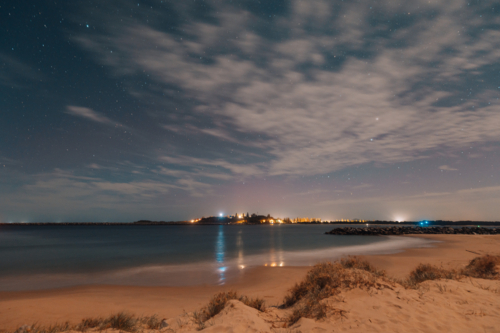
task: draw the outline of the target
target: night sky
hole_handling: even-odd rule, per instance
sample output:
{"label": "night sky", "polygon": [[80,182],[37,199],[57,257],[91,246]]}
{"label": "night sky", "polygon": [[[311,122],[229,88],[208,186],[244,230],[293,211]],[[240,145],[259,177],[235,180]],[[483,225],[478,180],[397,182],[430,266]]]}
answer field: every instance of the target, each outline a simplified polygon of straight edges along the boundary
{"label": "night sky", "polygon": [[403,1],[278,0],[162,1],[45,1],[31,1],[1,1],[0,16],[0,221],[88,221],[181,220],[219,214],[258,213],[282,217],[316,217],[330,220],[345,218],[405,220],[437,219],[458,220],[500,220],[500,1],[425,0]]}

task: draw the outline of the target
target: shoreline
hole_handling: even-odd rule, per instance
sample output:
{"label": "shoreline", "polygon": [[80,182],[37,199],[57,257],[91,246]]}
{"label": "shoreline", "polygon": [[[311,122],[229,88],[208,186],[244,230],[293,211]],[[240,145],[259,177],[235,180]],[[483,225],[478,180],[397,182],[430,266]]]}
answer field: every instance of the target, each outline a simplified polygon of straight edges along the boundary
{"label": "shoreline", "polygon": [[[0,329],[11,331],[22,325],[36,323],[46,325],[68,321],[76,323],[87,317],[100,317],[123,311],[139,315],[149,315],[156,314],[161,318],[170,318],[180,315],[185,311],[194,311],[206,304],[212,295],[220,291],[234,290],[251,297],[260,297],[265,299],[268,306],[280,304],[288,289],[303,278],[311,267],[307,266],[286,266],[284,267],[258,267],[250,269],[235,280],[222,286],[204,285],[184,287],[149,287],[102,285],[96,285],[33,291],[0,292]],[[377,267],[386,270],[388,275],[401,278],[406,275],[420,263],[428,263],[447,268],[457,268],[465,266],[471,259],[483,254],[500,254],[500,235],[414,235],[402,237],[428,239],[439,242],[432,247],[410,248],[398,253],[367,255],[361,256]]]}
{"label": "shoreline", "polygon": [[[389,254],[401,252],[408,248],[431,247],[434,241],[430,241],[423,238],[406,239],[400,236],[364,237],[357,236],[357,240],[370,238],[371,242],[364,244],[358,244],[354,242],[350,245],[337,243],[333,238],[330,247],[299,250],[294,251],[286,250],[261,253],[228,258],[220,262],[212,260],[181,264],[156,264],[121,268],[113,270],[82,273],[51,273],[47,274],[39,273],[15,275],[0,278],[0,291],[23,291],[52,290],[82,286],[109,285],[123,286],[178,287],[225,284],[237,281],[246,271],[263,266],[278,267],[310,267],[319,261],[333,261],[348,255],[383,254]],[[325,234],[326,238],[331,237]]]}

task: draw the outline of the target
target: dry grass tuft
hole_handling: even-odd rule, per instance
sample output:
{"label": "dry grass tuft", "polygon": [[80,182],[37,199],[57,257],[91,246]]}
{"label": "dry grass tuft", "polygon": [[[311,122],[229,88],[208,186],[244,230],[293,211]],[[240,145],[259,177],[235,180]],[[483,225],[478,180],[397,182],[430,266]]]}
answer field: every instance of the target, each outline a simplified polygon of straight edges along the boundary
{"label": "dry grass tuft", "polygon": [[409,273],[409,277],[402,283],[406,287],[416,287],[420,283],[428,280],[447,279],[458,279],[458,273],[453,270],[448,270],[441,268],[428,264],[419,264],[416,269]]}
{"label": "dry grass tuft", "polygon": [[74,328],[78,331],[84,332],[90,329],[96,328],[102,326],[104,322],[104,319],[100,318],[84,318],[86,319],[82,319],[81,323],[80,323]]}
{"label": "dry grass tuft", "polygon": [[478,257],[474,258],[461,272],[461,274],[470,277],[477,278],[490,279],[494,279],[498,278],[499,274],[496,268],[497,265],[500,265],[500,256],[484,255],[486,256]]}
{"label": "dry grass tuft", "polygon": [[315,265],[307,274],[306,278],[301,282],[296,284],[290,291],[284,300],[284,306],[288,307],[292,306],[301,300],[308,297],[313,297],[319,299],[323,299],[338,294],[342,288],[349,289],[358,287],[363,288],[370,288],[376,286],[377,276],[369,271],[355,268],[347,268],[340,262],[331,263],[328,262]]}
{"label": "dry grass tuft", "polygon": [[162,321],[156,316],[158,315],[154,315],[152,316],[148,316],[140,318],[141,323],[147,327],[145,328],[152,329],[160,329]]}
{"label": "dry grass tuft", "polygon": [[58,324],[47,326],[43,326],[36,324],[29,326],[26,325],[19,328],[14,332],[17,333],[56,333],[63,332],[67,331],[71,329],[71,325],[67,322],[63,324]]}
{"label": "dry grass tuft", "polygon": [[466,276],[475,278],[492,279],[496,279],[500,276],[495,266],[500,265],[500,256],[485,255],[485,256],[475,258],[463,269],[459,271],[453,270],[448,270],[427,264],[419,264],[415,270],[411,272],[408,278],[400,283],[408,288],[416,288],[419,283],[429,280],[448,279],[458,280],[462,277]]}
{"label": "dry grass tuft", "polygon": [[100,328],[101,329],[106,329],[113,328],[111,329],[121,330],[129,332],[136,332],[139,320],[134,317],[135,316],[124,312],[119,313],[111,316],[104,321]]}
{"label": "dry grass tuft", "polygon": [[386,272],[384,270],[380,270],[376,268],[372,265],[366,260],[361,259],[355,256],[348,256],[350,257],[340,259],[340,263],[343,267],[348,269],[353,268],[367,271],[379,277],[384,277],[386,276]]}
{"label": "dry grass tuft", "polygon": [[222,311],[229,300],[238,299],[237,293],[233,291],[227,292],[220,292],[212,297],[208,304],[202,309],[202,314],[204,314],[206,319],[204,321],[208,319],[213,317],[218,314]]}
{"label": "dry grass tuft", "polygon": [[[108,329],[114,329],[129,332],[135,332],[139,330],[141,323],[145,324],[152,323],[150,319],[156,316],[137,319],[133,315],[122,312],[112,315],[107,318],[84,318],[79,324],[73,325],[68,322],[61,324],[47,326],[43,326],[36,324],[30,325],[32,326],[25,325],[17,329],[14,333],[58,333],[72,330],[76,331],[85,332],[92,329],[96,329],[100,331]],[[149,328],[155,328],[153,327],[148,327]],[[159,328],[159,323],[157,327]]]}
{"label": "dry grass tuft", "polygon": [[246,296],[242,296],[238,299],[246,305],[250,307],[254,308],[261,312],[264,312],[266,308],[265,305],[265,300],[261,298],[249,298]]}
{"label": "dry grass tuft", "polygon": [[298,321],[301,317],[320,319],[325,317],[327,312],[327,305],[323,303],[317,302],[312,299],[308,299],[299,304],[287,318],[288,324],[292,325]]}
{"label": "dry grass tuft", "polygon": [[320,302],[323,299],[339,294],[342,289],[351,289],[356,288],[369,289],[381,285],[377,282],[377,278],[385,276],[385,272],[377,270],[366,261],[360,259],[355,257],[352,257],[333,263],[328,262],[315,265],[308,273],[305,279],[301,282],[296,284],[285,297],[284,302],[284,307],[296,306],[293,312],[288,319],[289,324],[293,324],[301,317],[305,317],[319,319],[326,315],[326,305]]}
{"label": "dry grass tuft", "polygon": [[265,301],[260,298],[249,298],[246,296],[239,296],[235,291],[230,291],[228,292],[220,292],[214,295],[207,305],[203,307],[200,311],[193,313],[193,319],[198,325],[198,329],[202,330],[201,329],[205,328],[206,322],[221,312],[225,307],[228,301],[233,300],[238,300],[246,305],[256,309],[261,312],[265,311]]}

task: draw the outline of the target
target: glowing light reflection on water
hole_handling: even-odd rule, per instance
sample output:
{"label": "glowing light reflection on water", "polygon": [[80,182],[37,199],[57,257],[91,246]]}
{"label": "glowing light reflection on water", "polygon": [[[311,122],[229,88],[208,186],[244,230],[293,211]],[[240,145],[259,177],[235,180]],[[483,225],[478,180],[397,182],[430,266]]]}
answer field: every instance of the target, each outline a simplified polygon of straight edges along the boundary
{"label": "glowing light reflection on water", "polygon": [[225,274],[227,268],[224,264],[225,254],[225,246],[224,231],[224,227],[225,226],[221,225],[219,227],[217,239],[216,244],[216,261],[219,267],[218,266],[219,278],[219,284],[224,284],[226,279]]}

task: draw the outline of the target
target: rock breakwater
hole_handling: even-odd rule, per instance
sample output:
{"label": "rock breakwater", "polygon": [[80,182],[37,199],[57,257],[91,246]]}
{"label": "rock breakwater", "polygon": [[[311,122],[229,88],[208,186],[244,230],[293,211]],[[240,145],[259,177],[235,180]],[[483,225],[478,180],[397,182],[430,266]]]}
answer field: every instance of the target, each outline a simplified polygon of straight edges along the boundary
{"label": "rock breakwater", "polygon": [[464,234],[473,235],[477,234],[482,235],[489,235],[500,234],[500,228],[463,227],[462,228],[442,227],[406,227],[395,226],[391,227],[372,227],[360,228],[348,227],[336,228],[324,234],[339,235],[395,235],[418,234]]}

